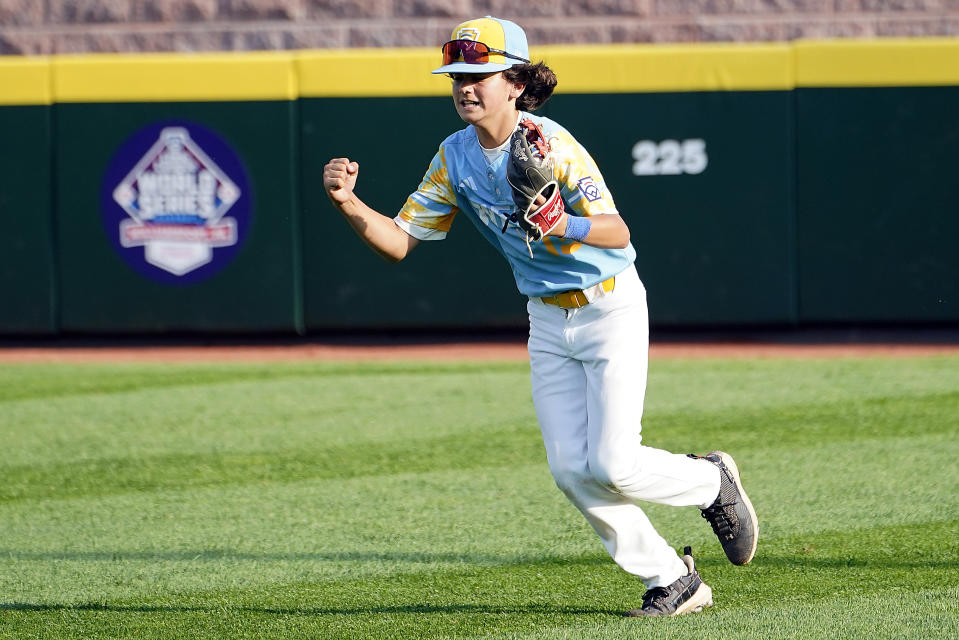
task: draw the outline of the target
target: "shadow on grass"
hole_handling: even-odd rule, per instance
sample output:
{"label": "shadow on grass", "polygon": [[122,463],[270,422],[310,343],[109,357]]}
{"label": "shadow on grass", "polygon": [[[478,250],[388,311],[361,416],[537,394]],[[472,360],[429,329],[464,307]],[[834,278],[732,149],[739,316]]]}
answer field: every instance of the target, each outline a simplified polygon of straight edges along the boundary
{"label": "shadow on grass", "polygon": [[72,561],[95,562],[138,561],[154,562],[165,561],[181,562],[258,561],[375,562],[387,562],[425,564],[457,564],[487,566],[516,565],[605,565],[611,562],[607,556],[597,555],[574,557],[539,555],[498,555],[478,553],[457,554],[453,553],[362,551],[256,553],[217,549],[165,551],[24,551],[9,549],[0,549],[0,560],[7,559],[22,561]]}
{"label": "shadow on grass", "polygon": [[907,558],[870,558],[856,557],[852,555],[842,555],[830,557],[810,557],[802,555],[757,555],[751,566],[775,568],[793,569],[797,567],[802,567],[814,569],[842,569],[851,567],[869,569],[919,569],[954,568],[959,567],[959,559],[942,557],[936,558],[921,558],[917,557]]}
{"label": "shadow on grass", "polygon": [[[220,549],[133,551],[27,551],[0,548],[0,560],[38,561],[117,562],[133,561],[156,562],[213,562],[230,561],[253,562],[374,562],[420,564],[457,564],[480,567],[533,565],[554,566],[595,566],[608,565],[611,561],[606,555],[596,554],[576,557],[539,555],[500,555],[477,553],[458,554],[454,553],[366,551],[351,551],[256,553]],[[755,567],[828,569],[853,567],[870,568],[959,568],[959,558],[949,555],[934,557],[902,557],[864,558],[846,553],[823,557],[812,557],[802,554],[773,554],[759,553],[751,565]],[[713,565],[712,558],[699,560],[705,568]],[[725,566],[725,559],[717,556],[715,564]]]}
{"label": "shadow on grass", "polygon": [[504,607],[466,603],[442,605],[418,604],[366,607],[302,607],[288,608],[239,606],[235,607],[211,606],[133,605],[121,605],[96,603],[61,604],[11,603],[0,603],[0,611],[26,611],[33,612],[82,611],[128,613],[174,613],[183,612],[206,613],[220,613],[227,611],[261,614],[300,616],[349,615],[430,614],[459,614],[522,615],[536,614],[557,615],[609,615],[622,616],[622,612],[606,609],[556,606],[537,604],[522,606]]}

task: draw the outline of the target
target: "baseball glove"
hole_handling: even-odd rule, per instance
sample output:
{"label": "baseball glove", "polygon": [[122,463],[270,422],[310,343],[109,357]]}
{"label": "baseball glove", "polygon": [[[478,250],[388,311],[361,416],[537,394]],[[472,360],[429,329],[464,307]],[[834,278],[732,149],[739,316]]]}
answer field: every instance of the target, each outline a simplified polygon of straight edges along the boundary
{"label": "baseball glove", "polygon": [[[550,146],[541,128],[530,119],[523,119],[511,137],[506,176],[512,190],[512,197],[517,209],[510,217],[510,221],[517,223],[526,234],[527,245],[532,241],[542,240],[559,223],[564,212],[564,204],[560,194],[560,190],[553,173],[553,162],[550,152]],[[536,208],[537,196],[543,196],[546,202]]]}

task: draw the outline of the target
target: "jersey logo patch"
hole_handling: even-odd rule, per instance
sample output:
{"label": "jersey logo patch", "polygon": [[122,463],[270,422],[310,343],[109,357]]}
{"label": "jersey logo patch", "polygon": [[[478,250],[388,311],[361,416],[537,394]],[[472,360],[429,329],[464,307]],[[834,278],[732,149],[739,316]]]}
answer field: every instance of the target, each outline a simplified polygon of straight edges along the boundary
{"label": "jersey logo patch", "polygon": [[578,181],[578,187],[585,198],[589,201],[595,201],[601,198],[601,194],[599,189],[596,185],[591,177],[588,176]]}

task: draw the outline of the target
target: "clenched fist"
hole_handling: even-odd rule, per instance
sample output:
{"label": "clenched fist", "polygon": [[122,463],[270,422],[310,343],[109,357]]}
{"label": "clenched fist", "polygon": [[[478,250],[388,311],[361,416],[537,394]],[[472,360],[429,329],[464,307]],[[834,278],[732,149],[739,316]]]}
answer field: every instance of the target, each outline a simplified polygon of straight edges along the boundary
{"label": "clenched fist", "polygon": [[352,162],[347,158],[334,158],[324,167],[323,178],[323,186],[331,200],[336,204],[342,204],[350,200],[353,196],[353,192],[356,182],[359,168],[358,163]]}

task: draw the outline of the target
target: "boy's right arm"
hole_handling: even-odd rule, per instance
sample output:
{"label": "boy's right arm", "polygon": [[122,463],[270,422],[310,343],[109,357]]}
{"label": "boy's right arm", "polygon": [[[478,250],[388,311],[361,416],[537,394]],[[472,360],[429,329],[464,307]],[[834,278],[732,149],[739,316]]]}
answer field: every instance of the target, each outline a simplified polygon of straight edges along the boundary
{"label": "boy's right arm", "polygon": [[418,245],[418,240],[396,225],[393,219],[379,213],[365,204],[355,195],[354,191],[359,169],[358,163],[352,162],[347,158],[334,158],[324,167],[323,178],[323,186],[334,207],[338,209],[357,234],[379,255],[390,262],[398,262],[407,256],[410,251]]}

